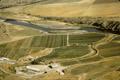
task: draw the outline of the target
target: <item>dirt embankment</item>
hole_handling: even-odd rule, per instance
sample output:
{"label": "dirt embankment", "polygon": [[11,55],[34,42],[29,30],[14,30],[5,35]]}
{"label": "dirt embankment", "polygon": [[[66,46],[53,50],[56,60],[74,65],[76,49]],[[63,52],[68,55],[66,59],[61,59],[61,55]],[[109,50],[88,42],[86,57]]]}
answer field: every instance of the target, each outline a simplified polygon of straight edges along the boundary
{"label": "dirt embankment", "polygon": [[52,20],[64,22],[72,24],[78,24],[76,25],[85,24],[95,26],[95,28],[106,31],[114,33],[120,34],[120,21],[117,17],[118,20],[115,20],[115,18],[105,18],[107,19],[100,17],[95,17],[97,18],[90,17],[86,17],[72,18],[57,17],[40,17],[43,18],[45,20]]}
{"label": "dirt embankment", "polygon": [[29,55],[22,57],[18,60],[19,65],[20,64],[24,64],[29,63],[33,61],[38,58],[45,56],[49,54],[53,51],[53,48],[47,48],[42,50],[41,50],[38,52],[29,54]]}

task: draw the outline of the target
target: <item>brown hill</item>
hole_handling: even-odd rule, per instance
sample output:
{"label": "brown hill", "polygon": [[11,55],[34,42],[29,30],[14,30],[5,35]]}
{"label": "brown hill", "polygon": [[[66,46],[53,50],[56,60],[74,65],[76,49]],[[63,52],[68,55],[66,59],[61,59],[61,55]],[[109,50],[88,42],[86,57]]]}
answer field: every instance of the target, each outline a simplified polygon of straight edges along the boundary
{"label": "brown hill", "polygon": [[93,3],[96,4],[100,4],[107,3],[111,3],[120,2],[120,0],[97,0]]}
{"label": "brown hill", "polygon": [[50,0],[45,2],[48,4],[41,4],[44,2],[40,2],[33,4],[23,6],[19,6],[5,9],[5,10],[13,12],[14,11],[16,13],[23,13],[35,15],[40,16],[55,16],[70,17],[86,16],[103,16],[107,17],[114,16],[120,16],[120,4],[119,0],[85,0],[75,1],[75,2],[72,0],[71,2],[66,0],[67,1],[62,0],[62,2],[57,2],[54,0]]}

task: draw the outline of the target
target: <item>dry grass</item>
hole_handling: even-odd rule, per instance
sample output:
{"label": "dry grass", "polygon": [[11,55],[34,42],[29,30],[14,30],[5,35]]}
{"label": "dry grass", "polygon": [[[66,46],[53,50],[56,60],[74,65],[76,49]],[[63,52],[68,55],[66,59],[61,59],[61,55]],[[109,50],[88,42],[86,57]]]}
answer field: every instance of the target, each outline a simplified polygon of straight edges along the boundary
{"label": "dry grass", "polygon": [[78,2],[64,3],[60,3],[50,4],[40,5],[40,3],[30,5],[22,7],[9,8],[6,10],[10,11],[8,10],[12,11],[11,10],[15,12],[19,12],[23,11],[21,12],[35,15],[50,16],[79,16],[80,14],[84,14],[82,13],[94,2],[92,1],[86,0],[83,2]]}
{"label": "dry grass", "polygon": [[97,4],[93,5],[87,9],[85,13],[84,12],[84,16],[101,16],[105,17],[114,16],[120,16],[119,12],[120,14],[120,10],[119,6],[120,8],[120,3],[111,3],[107,4],[103,3],[105,4]]}
{"label": "dry grass", "polygon": [[71,17],[86,16],[108,16],[106,17],[111,16],[120,16],[120,10],[119,6],[120,8],[120,4],[119,2],[113,3],[115,2],[107,3],[106,2],[101,4],[94,3],[95,0],[85,0],[82,2],[83,1],[78,2],[64,3],[59,3],[49,4],[45,4],[41,5],[40,3],[33,4],[25,6],[20,7],[22,6],[20,6],[6,9],[8,11],[20,12],[34,15],[45,16],[58,16]]}

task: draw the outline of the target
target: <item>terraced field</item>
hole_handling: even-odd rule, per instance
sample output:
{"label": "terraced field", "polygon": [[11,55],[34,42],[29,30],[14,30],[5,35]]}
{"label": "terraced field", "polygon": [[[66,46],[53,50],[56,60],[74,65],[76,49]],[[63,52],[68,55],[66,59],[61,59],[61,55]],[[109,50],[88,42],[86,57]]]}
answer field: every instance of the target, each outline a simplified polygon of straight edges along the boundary
{"label": "terraced field", "polygon": [[44,47],[49,48],[54,47],[52,48],[56,47],[60,47],[68,45],[67,44],[67,35],[48,35],[44,36],[35,36],[32,41],[31,46],[34,47]]}
{"label": "terraced field", "polygon": [[[82,53],[82,51],[80,50],[85,49],[86,52],[83,53],[84,55],[84,53],[88,53],[88,45],[93,43],[93,42],[97,41],[103,37],[105,36],[102,34],[91,33],[91,34],[75,35],[68,35],[69,39],[68,41],[67,39],[67,35],[49,35],[37,36],[25,38],[21,39],[17,41],[13,41],[8,43],[1,44],[0,47],[0,51],[1,49],[0,53],[1,53],[0,55],[5,57],[5,56],[13,59],[17,59],[21,57],[29,54],[29,51],[34,48],[34,49],[47,48],[55,48],[64,47],[59,49],[58,50],[57,48],[54,54],[58,54],[62,53],[65,54],[63,53],[67,54],[63,56],[65,56],[69,55],[70,52],[69,52],[71,49],[71,55],[74,51],[78,50],[78,53],[74,54],[74,56],[75,56],[79,55],[79,52]],[[67,44],[72,45],[74,46],[64,48],[66,45],[67,47]],[[89,39],[88,41],[90,42],[85,41],[88,37],[89,35]],[[75,47],[74,44],[78,44],[78,48],[76,45]],[[60,53],[55,53],[58,52]],[[72,50],[73,48],[73,52]],[[81,53],[80,56],[81,55],[82,55]],[[21,55],[18,55],[19,54]]]}
{"label": "terraced field", "polygon": [[[35,59],[35,63],[36,63],[42,60],[50,62],[50,61],[54,61],[54,60],[59,62],[64,65],[68,65],[72,63],[72,62],[75,63],[79,63],[79,60],[88,55],[89,58],[89,52],[91,52],[91,48],[90,45],[91,45],[95,42],[96,42],[105,37],[105,35],[100,33],[88,33],[90,34],[86,34],[70,35],[66,35],[70,38],[67,38],[70,40],[65,41],[70,45],[68,45],[61,47],[55,49],[55,51],[54,49],[52,53],[48,55],[43,57],[36,60]],[[92,55],[95,54],[94,52]],[[89,35],[89,39],[88,37]],[[84,42],[85,41],[87,42]],[[90,54],[91,56],[91,53]]]}
{"label": "terraced field", "polygon": [[[48,36],[39,36],[31,37],[23,39],[16,41],[11,42],[2,44],[0,44],[0,56],[3,57],[8,57],[12,59],[19,59],[19,58],[29,54],[31,53],[29,52],[34,53],[30,51],[36,51],[36,52],[40,51],[41,48],[47,48],[58,47],[65,46],[66,44],[65,36],[63,35],[50,35]],[[58,43],[60,44],[57,44]]]}
{"label": "terraced field", "polygon": [[[69,38],[70,46],[65,47],[57,48],[50,54],[34,61],[38,62],[41,61],[49,62],[53,61],[61,63],[64,66],[69,66],[68,70],[67,68],[66,71],[66,75],[71,75],[75,78],[76,74],[78,76],[80,76],[76,79],[73,80],[76,80],[82,79],[85,80],[101,80],[101,79],[105,80],[108,79],[106,80],[114,79],[112,80],[119,79],[119,65],[120,67],[119,58],[119,45],[120,47],[119,40],[119,35],[110,34],[105,32],[106,36],[102,34],[98,33],[88,33],[90,34],[73,35],[69,35]],[[98,52],[91,52],[94,51],[94,49]],[[90,47],[90,49],[88,45],[92,45]],[[111,77],[107,77],[110,75],[111,75]],[[64,79],[62,76],[61,79]]]}

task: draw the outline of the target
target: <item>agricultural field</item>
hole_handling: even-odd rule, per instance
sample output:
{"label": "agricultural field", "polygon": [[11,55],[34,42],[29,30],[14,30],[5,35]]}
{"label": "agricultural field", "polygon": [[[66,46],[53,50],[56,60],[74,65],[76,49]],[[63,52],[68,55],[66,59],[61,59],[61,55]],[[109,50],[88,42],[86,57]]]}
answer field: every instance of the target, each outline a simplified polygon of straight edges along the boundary
{"label": "agricultural field", "polygon": [[[59,35],[51,35],[47,36],[38,36],[32,37],[21,39],[17,41],[13,41],[8,43],[0,44],[0,56],[3,57],[8,57],[12,59],[17,59],[24,56],[29,54],[32,53],[34,53],[30,51],[38,52],[42,49],[40,48],[51,48],[65,46],[66,44],[65,36],[61,35],[63,36]],[[57,44],[58,43],[60,44]]]}
{"label": "agricultural field", "polygon": [[[104,57],[110,57],[115,56],[119,56],[120,54],[119,49],[120,51],[120,43],[112,42],[111,43],[104,45],[103,45],[98,48],[99,50],[99,54]],[[113,53],[113,51],[114,51],[114,52]]]}
{"label": "agricultural field", "polygon": [[51,54],[40,59],[48,59],[46,60],[55,59],[62,59],[75,58],[82,56],[88,53],[89,51],[88,46],[67,46],[69,47],[64,47],[55,49]]}
{"label": "agricultural field", "polygon": [[81,44],[87,44],[88,45],[97,41],[104,37],[106,35],[99,33],[89,33],[89,34],[75,35],[70,35],[69,39],[71,40],[69,40],[70,44],[78,43]]}
{"label": "agricultural field", "polygon": [[60,47],[68,45],[67,44],[67,35],[45,35],[43,36],[35,36],[32,40],[31,47],[44,47],[49,48],[54,47],[52,48],[56,47]]}
{"label": "agricultural field", "polygon": [[[100,31],[96,32],[98,31],[92,32],[92,31],[80,34],[78,32],[76,33],[71,33],[68,29],[68,33],[62,33],[62,29],[61,31],[60,29],[61,33],[57,32],[51,33],[44,33],[44,31],[40,32],[31,28],[20,26],[13,24],[9,24],[9,25],[4,23],[5,26],[8,32],[11,39],[18,37],[18,39],[9,41],[10,42],[5,42],[0,44],[0,55],[1,57],[5,57],[14,60],[18,60],[16,64],[15,62],[13,66],[4,67],[3,69],[15,75],[7,74],[7,78],[1,77],[1,79],[5,79],[8,80],[9,76],[11,78],[16,78],[15,73],[15,67],[18,66],[30,64],[36,65],[54,63],[58,63],[65,67],[69,67],[65,69],[65,76],[61,77],[55,73],[54,72],[50,74],[50,73],[45,74],[43,75],[45,76],[39,79],[47,80],[48,79],[45,75],[48,75],[52,77],[50,78],[54,80],[57,78],[60,79],[71,78],[69,79],[77,80],[82,77],[84,80],[101,79],[106,79],[106,73],[113,74],[113,70],[116,75],[119,75],[119,73],[115,71],[120,67],[118,67],[119,63],[118,61],[119,59],[114,63],[113,63],[116,59],[114,58],[119,58],[119,37],[116,33],[116,35]],[[80,25],[78,25],[80,30],[86,30],[91,28],[91,29],[95,30],[94,26]],[[29,60],[29,56],[35,57],[36,58],[32,61]],[[52,74],[56,76],[57,77],[53,79]],[[74,23],[69,25],[74,27]],[[100,75],[104,75],[105,77],[101,77]],[[19,76],[20,80],[25,78],[22,78]],[[2,72],[1,75],[5,75]],[[59,26],[57,30],[59,31]],[[68,26],[68,24],[63,24],[66,25]],[[78,30],[74,30],[74,32],[76,31]],[[70,76],[74,77],[70,78]],[[114,76],[112,77],[116,77],[118,76]],[[46,24],[49,25],[49,23]],[[31,78],[34,79],[34,77]]]}
{"label": "agricultural field", "polygon": [[120,1],[118,0],[60,0],[4,0],[0,0],[0,80],[120,80],[120,13]]}
{"label": "agricultural field", "polygon": [[[60,30],[60,34],[59,32],[49,33],[49,28],[48,26],[48,30],[42,28],[44,26],[43,24],[47,25],[52,25],[48,23],[46,24],[45,24],[45,20],[40,29],[39,28],[40,32],[36,29],[28,28],[29,26],[26,27],[24,26],[12,24],[5,24],[4,22],[5,28],[6,31],[6,28],[11,39],[11,41],[9,41],[1,42],[0,47],[0,57],[5,57],[10,59],[11,61],[6,62],[2,67],[1,65],[0,68],[4,69],[5,71],[11,73],[6,75],[8,76],[5,78],[3,73],[1,71],[1,79],[9,80],[9,78],[13,78],[22,80],[25,78],[15,74],[15,68],[22,65],[26,66],[27,65],[43,65],[54,63],[58,63],[62,66],[67,67],[64,71],[65,71],[64,76],[59,75],[55,72],[48,73],[38,76],[30,78],[35,80],[38,79],[49,80],[50,78],[54,80],[59,79],[63,80],[67,78],[71,80],[78,80],[83,77],[83,80],[87,80],[98,79],[98,80],[103,79],[107,79],[106,77],[111,74],[115,73],[116,75],[117,76],[111,75],[114,77],[118,79],[119,71],[119,67],[120,65],[118,61],[119,61],[119,48],[120,50],[119,43],[119,35],[106,32],[99,31],[97,32],[93,26],[85,25],[84,27],[82,23],[82,25],[78,25],[80,28],[77,30],[73,28],[71,28],[66,24],[60,23],[67,27],[63,29],[63,32],[66,29],[67,33],[62,32],[62,31],[61,27]],[[74,33],[70,32],[68,28],[73,29],[74,32],[76,31],[77,33]],[[79,32],[84,29],[86,32],[78,33],[79,29]],[[76,26],[76,25],[72,24],[69,25],[69,26],[73,27]],[[92,30],[95,30],[94,32],[92,31],[87,31],[85,30],[90,30],[90,26]],[[59,31],[59,26],[57,26],[57,31]],[[1,34],[3,34],[3,30],[2,29]],[[55,31],[52,27],[51,30]],[[14,63],[11,63],[12,59]],[[46,77],[49,75],[51,77]],[[17,40],[12,40],[12,39],[16,39]],[[9,64],[11,65],[9,67],[8,63]],[[3,68],[3,66],[6,66],[6,67]],[[73,77],[71,79],[70,75],[71,76]],[[54,75],[55,77],[52,76]]]}
{"label": "agricultural field", "polygon": [[[107,77],[106,78],[107,74],[115,73],[116,76],[111,75],[112,77],[117,78],[119,74],[119,71],[117,71],[119,67],[117,66],[120,65],[120,63],[116,60],[118,60],[117,56],[116,58],[111,59],[107,61],[100,61],[102,62],[99,61],[95,63],[88,64],[80,66],[77,67],[72,69],[71,72],[74,76],[75,75],[86,74],[88,80],[89,78],[90,80],[95,79],[100,80],[101,78],[106,79],[110,80],[109,79],[111,78]],[[88,74],[90,75],[87,75]]]}

